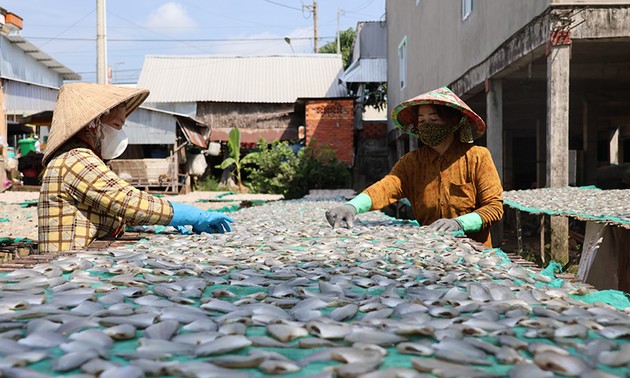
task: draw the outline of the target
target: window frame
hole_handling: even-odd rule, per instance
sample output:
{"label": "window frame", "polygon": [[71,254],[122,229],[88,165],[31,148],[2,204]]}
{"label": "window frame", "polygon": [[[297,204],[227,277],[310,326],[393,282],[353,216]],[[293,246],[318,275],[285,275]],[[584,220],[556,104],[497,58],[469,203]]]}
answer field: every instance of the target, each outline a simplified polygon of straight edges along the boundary
{"label": "window frame", "polygon": [[465,21],[471,15],[474,8],[474,4],[473,0],[461,0],[461,11],[462,21]]}
{"label": "window frame", "polygon": [[399,44],[397,49],[398,53],[399,63],[399,89],[402,90],[406,87],[407,81],[407,38],[405,35]]}

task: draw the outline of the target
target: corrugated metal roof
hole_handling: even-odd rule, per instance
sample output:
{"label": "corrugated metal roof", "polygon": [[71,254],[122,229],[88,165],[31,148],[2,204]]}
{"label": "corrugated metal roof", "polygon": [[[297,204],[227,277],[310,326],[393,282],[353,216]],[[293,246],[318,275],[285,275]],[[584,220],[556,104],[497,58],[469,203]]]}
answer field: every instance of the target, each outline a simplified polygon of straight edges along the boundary
{"label": "corrugated metal roof", "polygon": [[342,77],[342,81],[346,83],[382,83],[387,82],[387,30],[385,21],[380,21],[376,22],[358,22],[353,47],[352,62]]}
{"label": "corrugated metal roof", "polygon": [[283,56],[146,56],[137,86],[149,89],[151,93],[146,102],[237,102],[260,103],[293,103],[299,98],[326,98],[347,96],[347,90],[339,84],[339,79],[343,72],[343,64],[341,56],[336,54],[298,54]]}
{"label": "corrugated metal roof", "polygon": [[27,115],[53,109],[57,99],[58,91],[57,89],[50,88],[31,83],[22,82],[8,79],[4,81],[4,101],[5,99],[4,107],[6,114],[16,114]]}
{"label": "corrugated metal roof", "polygon": [[42,51],[23,37],[19,35],[5,35],[5,38],[31,56],[43,65],[61,75],[64,80],[80,80],[81,76],[56,60],[46,53]]}
{"label": "corrugated metal roof", "polygon": [[176,128],[178,120],[186,120],[191,124],[196,125],[201,127],[206,125],[187,115],[150,108],[142,105],[127,117],[125,131],[129,139],[129,144],[174,144],[176,141]]}
{"label": "corrugated metal roof", "polygon": [[345,72],[342,80],[347,83],[376,83],[387,82],[387,60],[382,58],[374,58],[370,59],[361,59],[353,63]]}

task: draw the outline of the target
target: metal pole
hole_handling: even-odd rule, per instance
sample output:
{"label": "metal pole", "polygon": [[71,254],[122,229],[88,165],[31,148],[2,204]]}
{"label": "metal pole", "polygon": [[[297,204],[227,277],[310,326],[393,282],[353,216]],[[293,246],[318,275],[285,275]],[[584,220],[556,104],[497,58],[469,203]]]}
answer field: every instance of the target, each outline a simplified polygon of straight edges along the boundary
{"label": "metal pole", "polygon": [[318,9],[317,0],[313,0],[313,8],[314,28],[314,53],[318,53]]}
{"label": "metal pole", "polygon": [[341,11],[339,7],[338,9],[337,16],[337,40],[336,53],[339,54],[340,54],[340,15]]}
{"label": "metal pole", "polygon": [[97,0],[97,83],[102,84],[107,84],[107,62],[106,39],[106,21],[105,0]]}

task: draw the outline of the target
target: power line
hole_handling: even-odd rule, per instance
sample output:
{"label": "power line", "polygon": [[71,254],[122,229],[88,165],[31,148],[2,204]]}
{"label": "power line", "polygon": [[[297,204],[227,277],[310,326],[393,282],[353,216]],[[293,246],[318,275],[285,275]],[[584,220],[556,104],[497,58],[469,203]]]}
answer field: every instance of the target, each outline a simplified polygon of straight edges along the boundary
{"label": "power line", "polygon": [[[284,37],[276,37],[272,38],[228,38],[220,39],[222,38],[212,39],[154,39],[112,38],[108,38],[108,42],[236,42],[259,41],[280,41],[284,39]],[[54,40],[63,41],[95,41],[95,38],[57,38]],[[291,40],[310,40],[314,37],[292,37]],[[51,39],[46,37],[25,37],[26,39],[33,40]],[[319,37],[322,38],[336,38],[334,37]]]}
{"label": "power line", "polygon": [[270,0],[263,0],[268,3],[269,3],[283,7],[300,11],[304,10],[302,8],[298,8],[275,2]]}
{"label": "power line", "polygon": [[54,40],[58,40],[58,37],[78,24],[90,15],[94,13],[95,11],[94,9],[87,14],[82,17],[77,21],[59,33],[54,37],[50,38],[46,38],[49,39],[41,45],[40,48],[44,46]]}

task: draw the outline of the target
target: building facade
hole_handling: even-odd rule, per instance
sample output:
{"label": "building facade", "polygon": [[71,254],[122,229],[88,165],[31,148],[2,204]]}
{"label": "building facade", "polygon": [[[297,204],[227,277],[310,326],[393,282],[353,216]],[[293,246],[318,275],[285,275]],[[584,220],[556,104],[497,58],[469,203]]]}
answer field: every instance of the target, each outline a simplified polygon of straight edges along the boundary
{"label": "building facade", "polygon": [[[489,127],[485,137],[478,141],[490,149],[506,190],[531,188],[597,184],[598,168],[611,164],[622,164],[630,135],[630,21],[630,1],[500,0],[463,0],[459,1],[417,0],[389,1],[387,3],[388,45],[388,100],[389,108],[420,93],[442,86],[448,86],[486,120]],[[389,140],[397,157],[416,146],[417,141],[404,139],[389,120]],[[552,248],[566,249],[566,220],[552,218]]]}

